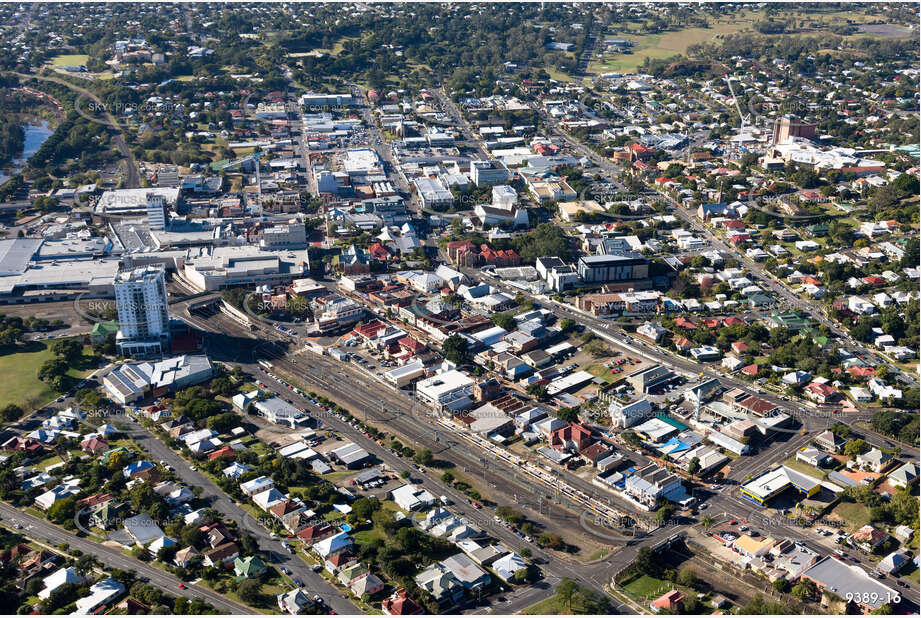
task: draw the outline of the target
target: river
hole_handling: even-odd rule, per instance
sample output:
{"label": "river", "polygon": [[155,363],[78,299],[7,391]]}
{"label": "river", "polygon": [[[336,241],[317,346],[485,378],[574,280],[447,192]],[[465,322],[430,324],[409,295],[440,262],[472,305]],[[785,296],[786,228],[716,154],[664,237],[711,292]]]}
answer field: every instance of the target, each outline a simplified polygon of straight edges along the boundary
{"label": "river", "polygon": [[23,151],[22,155],[0,170],[0,185],[6,182],[11,177],[23,169],[25,163],[41,146],[53,132],[47,121],[41,120],[33,120],[23,126],[25,134]]}

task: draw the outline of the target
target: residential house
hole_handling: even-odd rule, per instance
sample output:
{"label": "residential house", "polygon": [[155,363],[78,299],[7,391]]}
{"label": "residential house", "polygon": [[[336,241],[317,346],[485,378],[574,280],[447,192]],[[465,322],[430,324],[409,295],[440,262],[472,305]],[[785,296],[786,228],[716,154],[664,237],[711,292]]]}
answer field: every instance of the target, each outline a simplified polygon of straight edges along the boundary
{"label": "residential house", "polygon": [[891,485],[901,488],[906,488],[918,478],[919,474],[919,466],[913,462],[907,462],[888,475],[888,480]]}
{"label": "residential house", "polygon": [[245,558],[237,557],[234,561],[234,572],[237,577],[254,578],[260,577],[266,570],[266,566],[261,559],[256,556],[249,556]]}
{"label": "residential house", "polygon": [[314,606],[314,602],[301,588],[295,588],[285,593],[281,593],[276,596],[278,606],[281,611],[290,614],[295,615],[299,614],[308,608]]}
{"label": "residential house", "polygon": [[861,468],[872,472],[879,473],[888,466],[893,457],[888,453],[884,452],[877,448],[873,448],[864,454],[857,455],[856,460],[857,465]]}
{"label": "residential house", "polygon": [[398,588],[391,597],[382,601],[381,606],[382,610],[385,615],[394,615],[398,616],[407,615],[417,615],[423,613],[423,608],[408,595],[407,591],[403,588]]}
{"label": "residential house", "polygon": [[655,613],[663,611],[670,613],[681,613],[681,604],[685,597],[683,593],[673,588],[650,603],[651,610]]}
{"label": "residential house", "polygon": [[883,543],[890,538],[886,532],[871,525],[867,524],[856,531],[848,538],[849,542],[863,550],[869,552],[873,552]]}
{"label": "residential house", "polygon": [[240,551],[236,543],[230,542],[202,552],[203,562],[204,566],[229,566],[240,555]]}
{"label": "residential house", "polygon": [[432,564],[414,578],[417,585],[435,599],[441,610],[453,607],[462,599],[465,593],[465,587],[449,568],[442,563],[437,562]]}

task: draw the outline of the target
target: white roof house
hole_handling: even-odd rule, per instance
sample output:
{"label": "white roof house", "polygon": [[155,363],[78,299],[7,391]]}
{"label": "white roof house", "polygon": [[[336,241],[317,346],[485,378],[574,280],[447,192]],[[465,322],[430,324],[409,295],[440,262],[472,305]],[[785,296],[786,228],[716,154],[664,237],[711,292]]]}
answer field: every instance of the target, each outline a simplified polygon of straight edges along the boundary
{"label": "white roof house", "polygon": [[248,496],[253,496],[274,487],[274,481],[270,478],[266,476],[262,476],[240,484],[241,491]]}
{"label": "white roof house", "polygon": [[435,497],[426,490],[411,484],[406,484],[396,489],[392,490],[391,494],[394,501],[404,511],[410,511],[429,506],[435,502]]}
{"label": "white roof house", "polygon": [[521,569],[526,569],[527,565],[523,558],[518,554],[513,552],[501,557],[491,564],[492,568],[497,575],[502,579],[507,582],[514,576],[515,572]]}
{"label": "white roof house", "polygon": [[69,567],[59,569],[43,580],[45,588],[38,593],[39,599],[47,599],[51,593],[61,586],[69,583],[80,584],[85,581],[84,577],[80,576],[73,567]]}
{"label": "white roof house", "polygon": [[91,586],[89,595],[76,601],[76,609],[72,615],[87,615],[93,613],[99,608],[110,603],[122,595],[125,591],[125,586],[118,581],[110,577],[108,577]]}
{"label": "white roof house", "polygon": [[312,547],[315,552],[324,559],[342,552],[350,548],[353,543],[351,538],[346,532],[342,532],[315,543]]}
{"label": "white roof house", "polygon": [[252,499],[254,503],[264,510],[267,510],[276,504],[283,502],[286,498],[282,493],[273,487],[273,488],[264,491],[253,496]]}

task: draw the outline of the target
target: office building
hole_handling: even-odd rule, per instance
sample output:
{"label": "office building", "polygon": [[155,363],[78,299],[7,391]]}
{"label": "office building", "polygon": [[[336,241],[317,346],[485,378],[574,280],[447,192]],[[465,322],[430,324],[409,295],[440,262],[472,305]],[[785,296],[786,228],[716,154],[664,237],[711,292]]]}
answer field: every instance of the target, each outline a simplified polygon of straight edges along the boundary
{"label": "office building", "polygon": [[581,279],[587,284],[596,283],[632,283],[648,279],[649,275],[649,260],[639,253],[625,252],[620,254],[602,255],[587,255],[580,257],[578,264],[578,273]]}
{"label": "office building", "polygon": [[470,163],[470,174],[472,182],[478,186],[488,185],[490,186],[505,184],[511,176],[511,172],[507,169],[495,162],[475,160]]}
{"label": "office building", "polygon": [[816,125],[803,123],[797,116],[788,114],[780,117],[775,120],[773,135],[773,145],[789,143],[793,137],[807,138],[811,139],[815,137]]}
{"label": "office building", "polygon": [[147,214],[150,231],[160,231],[165,230],[168,219],[166,203],[162,195],[150,194],[147,198]]}
{"label": "office building", "polygon": [[116,336],[116,343],[122,355],[141,358],[160,355],[166,348],[170,335],[167,294],[165,283],[165,272],[162,267],[150,266],[118,273],[115,277],[114,286],[119,324],[119,330]]}

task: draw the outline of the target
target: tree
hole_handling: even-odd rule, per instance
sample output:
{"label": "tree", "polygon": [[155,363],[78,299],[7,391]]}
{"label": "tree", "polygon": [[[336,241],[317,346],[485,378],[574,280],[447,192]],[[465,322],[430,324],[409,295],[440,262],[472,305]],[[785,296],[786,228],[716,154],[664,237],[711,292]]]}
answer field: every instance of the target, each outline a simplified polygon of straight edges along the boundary
{"label": "tree", "polygon": [[491,320],[493,324],[507,331],[513,331],[517,327],[517,323],[512,315],[504,313],[499,313],[491,316]]}
{"label": "tree", "polygon": [[810,598],[813,598],[817,591],[815,584],[810,580],[802,578],[791,590],[791,594],[802,601]]}
{"label": "tree", "polygon": [[258,601],[261,593],[262,583],[257,579],[247,579],[238,585],[237,592],[242,601],[248,604],[252,604]]}
{"label": "tree", "polygon": [[15,404],[11,403],[0,408],[0,417],[7,422],[12,422],[21,418],[24,412],[22,408]]}
{"label": "tree", "polygon": [[586,353],[595,358],[607,355],[609,351],[608,347],[599,339],[593,339],[584,345],[583,350]]}
{"label": "tree", "polygon": [[71,338],[69,339],[60,339],[53,342],[50,349],[55,356],[61,357],[71,365],[82,356],[83,346],[77,339]]}
{"label": "tree", "polygon": [[559,326],[563,334],[567,334],[575,329],[576,323],[574,319],[569,318],[565,318],[560,321]]}
{"label": "tree", "polygon": [[691,475],[695,475],[701,470],[700,462],[698,457],[693,457],[690,461],[688,465],[688,471]]}
{"label": "tree", "polygon": [[80,575],[89,575],[98,562],[95,557],[89,554],[83,554],[77,561],[74,568]]}
{"label": "tree", "polygon": [[847,442],[844,447],[843,453],[848,456],[855,457],[866,452],[870,449],[870,445],[865,440],[858,438]]}
{"label": "tree", "polygon": [[548,396],[547,386],[545,384],[536,383],[528,385],[526,389],[527,393],[539,401],[545,401]]}
{"label": "tree", "polygon": [[705,529],[709,529],[713,524],[713,518],[708,514],[704,514],[701,519],[701,524]]}
{"label": "tree", "polygon": [[61,499],[56,501],[48,510],[48,517],[51,522],[58,524],[63,524],[66,522],[72,522],[76,512],[75,506],[76,504],[76,497],[70,497]]}
{"label": "tree", "polygon": [[691,566],[686,566],[680,570],[677,580],[677,583],[689,587],[694,587],[697,582],[697,577],[696,572]]}
{"label": "tree", "polygon": [[54,378],[64,376],[70,368],[68,362],[60,358],[54,358],[46,361],[41,365],[38,371],[38,378],[43,381],[47,382],[51,382]]}
{"label": "tree", "polygon": [[446,359],[459,365],[466,362],[468,354],[468,344],[466,339],[458,335],[451,335],[442,343],[442,351]]}
{"label": "tree", "polygon": [[569,612],[572,613],[572,602],[575,595],[577,594],[579,587],[572,579],[564,578],[557,587],[557,594],[562,601],[566,602]]}
{"label": "tree", "polygon": [[649,546],[644,546],[639,549],[638,553],[633,565],[633,570],[640,574],[648,574],[652,576],[658,575],[661,571],[661,562],[657,557],[654,551]]}
{"label": "tree", "polygon": [[887,603],[882,605],[878,608],[871,611],[871,615],[892,615],[893,613],[892,607]]}
{"label": "tree", "polygon": [[206,427],[215,431],[220,434],[222,433],[226,433],[240,424],[240,417],[234,413],[224,413],[208,418],[206,422]]}
{"label": "tree", "polygon": [[656,511],[655,520],[659,523],[663,523],[667,522],[671,518],[675,511],[675,507],[670,504],[665,504]]}
{"label": "tree", "polygon": [[420,465],[429,465],[434,461],[433,455],[430,449],[424,448],[417,452],[413,459]]}
{"label": "tree", "polygon": [[579,407],[571,407],[569,408],[562,408],[557,411],[557,417],[561,420],[565,422],[571,423],[575,423],[579,422]]}
{"label": "tree", "polygon": [[780,578],[775,580],[772,585],[775,590],[780,593],[784,593],[788,591],[790,587],[789,582],[784,578]]}

